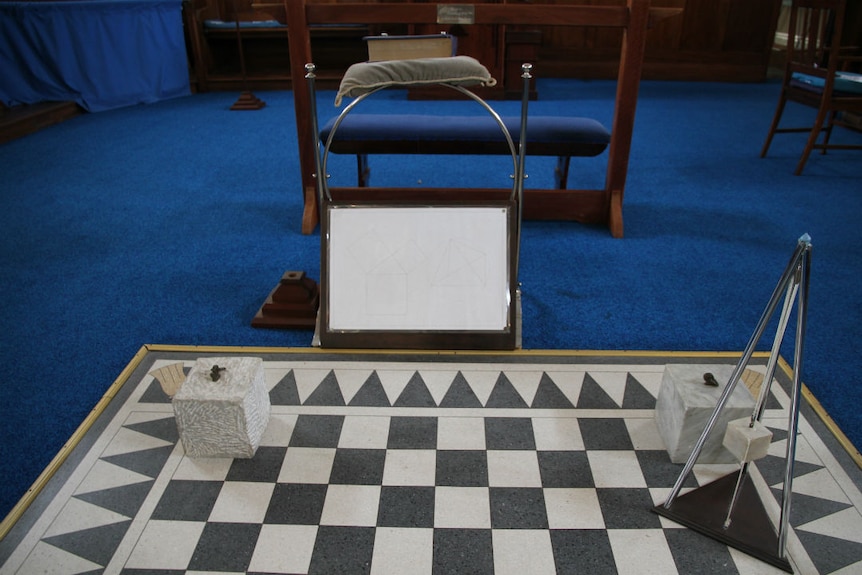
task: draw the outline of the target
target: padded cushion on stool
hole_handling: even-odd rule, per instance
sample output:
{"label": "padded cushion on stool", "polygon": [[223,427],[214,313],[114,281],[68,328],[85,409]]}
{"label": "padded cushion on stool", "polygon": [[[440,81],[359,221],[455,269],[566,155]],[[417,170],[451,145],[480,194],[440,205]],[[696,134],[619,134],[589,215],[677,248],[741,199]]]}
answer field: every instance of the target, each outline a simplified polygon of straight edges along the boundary
{"label": "padded cushion on stool", "polygon": [[[330,149],[335,153],[443,154],[448,153],[496,154],[508,153],[504,135],[492,116],[463,116],[348,114],[339,126]],[[599,122],[591,118],[547,116],[530,116],[527,123],[527,155],[590,156],[601,154],[610,142],[610,132]],[[517,146],[520,127],[520,116],[501,117]],[[321,129],[321,141],[325,144],[334,123],[334,117]],[[459,147],[459,143],[471,142],[469,152]]]}
{"label": "padded cushion on stool", "polygon": [[380,88],[412,86],[443,83],[459,86],[494,86],[496,81],[485,67],[474,58],[467,56],[455,56],[453,57],[406,59],[356,63],[349,67],[342,79],[335,100],[335,107],[341,106],[343,96],[356,97]]}

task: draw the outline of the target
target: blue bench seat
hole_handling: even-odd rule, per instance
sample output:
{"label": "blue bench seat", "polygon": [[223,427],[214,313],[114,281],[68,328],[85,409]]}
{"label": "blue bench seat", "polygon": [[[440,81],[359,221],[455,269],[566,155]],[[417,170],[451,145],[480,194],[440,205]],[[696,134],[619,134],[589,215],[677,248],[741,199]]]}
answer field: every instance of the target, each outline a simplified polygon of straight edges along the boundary
{"label": "blue bench seat", "polygon": [[[466,116],[450,116],[407,114],[388,115],[380,114],[350,113],[344,117],[330,146],[330,152],[338,154],[356,154],[358,164],[358,185],[362,187],[368,185],[369,168],[367,158],[368,154],[443,154],[466,155],[509,155],[510,151],[500,127],[490,115]],[[556,179],[558,189],[566,189],[570,157],[592,157],[603,153],[610,141],[610,132],[598,121],[590,118],[558,116],[529,116],[527,123],[527,155],[557,157]],[[517,146],[520,123],[520,116],[503,116],[502,119]],[[320,139],[325,145],[335,121],[333,117],[321,128]]]}

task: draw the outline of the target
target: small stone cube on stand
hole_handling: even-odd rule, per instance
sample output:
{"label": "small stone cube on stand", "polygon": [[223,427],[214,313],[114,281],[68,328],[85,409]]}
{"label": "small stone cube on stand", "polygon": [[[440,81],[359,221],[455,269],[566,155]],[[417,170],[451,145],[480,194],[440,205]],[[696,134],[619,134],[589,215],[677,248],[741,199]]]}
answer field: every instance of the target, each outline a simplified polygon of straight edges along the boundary
{"label": "small stone cube on stand", "polygon": [[772,439],[772,433],[760,421],[751,422],[751,417],[728,421],[723,441],[723,445],[741,462],[745,463],[757,460],[766,456]]}

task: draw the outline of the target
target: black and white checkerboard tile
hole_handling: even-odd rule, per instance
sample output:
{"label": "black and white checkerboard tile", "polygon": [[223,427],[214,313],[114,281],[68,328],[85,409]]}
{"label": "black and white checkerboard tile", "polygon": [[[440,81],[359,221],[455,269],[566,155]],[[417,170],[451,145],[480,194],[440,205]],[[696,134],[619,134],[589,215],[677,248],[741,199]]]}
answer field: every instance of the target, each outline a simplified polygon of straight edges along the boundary
{"label": "black and white checkerboard tile", "polygon": [[[264,363],[273,409],[263,442],[252,460],[185,457],[169,401],[153,378],[140,370],[125,385],[130,393],[55,489],[13,544],[4,540],[2,573],[253,573],[384,574],[703,573],[778,574],[775,568],[656,515],[650,508],[664,500],[682,468],[670,462],[655,427],[653,411],[665,363],[660,359],[630,363],[584,363],[584,358],[497,363],[491,358],[465,362],[439,361],[397,362],[359,357],[355,362],[273,356]],[[788,553],[796,573],[862,573],[862,503],[858,479],[842,468],[804,416],[800,428]],[[770,456],[757,462],[752,475],[771,513],[776,513],[783,477],[788,397],[777,385],[763,421],[776,432]],[[697,465],[685,488],[695,488],[735,470],[735,465]],[[147,369],[178,361],[158,358]],[[180,354],[189,368],[196,358]]]}

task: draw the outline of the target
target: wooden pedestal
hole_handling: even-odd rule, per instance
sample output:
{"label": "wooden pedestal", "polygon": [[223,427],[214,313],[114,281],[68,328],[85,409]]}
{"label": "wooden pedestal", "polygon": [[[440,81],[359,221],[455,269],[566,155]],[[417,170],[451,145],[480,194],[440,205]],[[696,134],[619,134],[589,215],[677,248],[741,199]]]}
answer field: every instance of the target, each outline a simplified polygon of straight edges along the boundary
{"label": "wooden pedestal", "polygon": [[315,281],[309,278],[301,271],[287,271],[267,298],[264,303],[251,322],[252,327],[295,329],[314,329],[319,302],[319,290]]}

